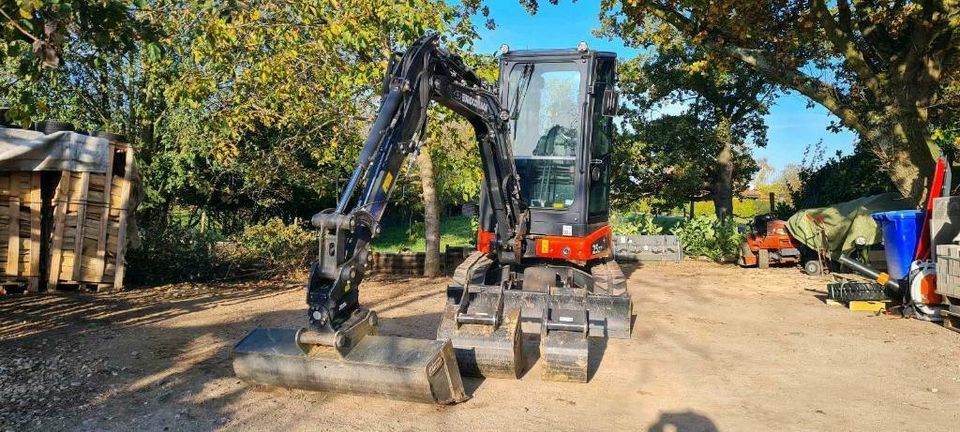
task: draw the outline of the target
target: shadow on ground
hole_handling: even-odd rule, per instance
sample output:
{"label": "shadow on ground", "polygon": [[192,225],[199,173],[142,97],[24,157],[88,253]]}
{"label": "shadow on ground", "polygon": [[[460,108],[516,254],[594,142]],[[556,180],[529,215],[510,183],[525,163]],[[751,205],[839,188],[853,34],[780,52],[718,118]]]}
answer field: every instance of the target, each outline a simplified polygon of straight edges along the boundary
{"label": "shadow on ground", "polygon": [[694,412],[686,411],[684,412],[666,412],[661,414],[657,422],[648,428],[648,432],[718,432],[718,429],[711,419],[703,415]]}

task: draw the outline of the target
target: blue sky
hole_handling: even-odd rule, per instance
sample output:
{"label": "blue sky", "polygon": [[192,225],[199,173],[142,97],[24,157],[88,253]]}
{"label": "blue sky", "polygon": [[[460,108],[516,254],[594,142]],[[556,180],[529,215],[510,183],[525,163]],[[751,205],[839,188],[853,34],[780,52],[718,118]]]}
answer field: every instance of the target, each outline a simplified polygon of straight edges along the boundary
{"label": "blue sky", "polygon": [[[475,45],[476,52],[493,53],[505,42],[513,49],[544,48],[574,48],[579,41],[585,40],[591,48],[617,52],[621,59],[635,57],[640,51],[626,47],[618,40],[611,41],[594,37],[591,32],[598,27],[599,1],[582,0],[576,3],[563,0],[556,7],[543,0],[536,16],[530,16],[517,0],[497,0],[487,2],[492,16],[498,26],[492,31],[482,26],[482,19],[476,21],[481,38]],[[807,109],[807,99],[797,93],[779,96],[767,118],[769,145],[765,148],[753,150],[756,158],[766,158],[777,171],[791,163],[800,164],[807,146],[822,140],[827,156],[833,155],[838,149],[847,155],[852,152],[856,136],[853,132],[831,133],[825,129],[834,117],[825,109],[819,106]]]}

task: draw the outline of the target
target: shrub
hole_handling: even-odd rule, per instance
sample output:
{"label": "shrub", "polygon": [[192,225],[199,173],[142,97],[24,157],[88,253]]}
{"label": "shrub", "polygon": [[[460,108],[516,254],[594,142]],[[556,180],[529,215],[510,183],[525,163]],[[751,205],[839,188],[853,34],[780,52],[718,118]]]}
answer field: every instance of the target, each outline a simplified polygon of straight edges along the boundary
{"label": "shrub", "polygon": [[316,234],[305,228],[303,221],[297,220],[288,225],[276,217],[261,224],[248,225],[236,239],[237,248],[232,257],[234,264],[243,267],[262,267],[275,269],[279,271],[286,271],[305,266],[316,253],[318,247]]}
{"label": "shrub", "polygon": [[685,254],[689,256],[702,256],[718,261],[723,261],[735,258],[743,239],[743,234],[739,232],[736,223],[730,220],[722,224],[713,216],[699,216],[693,219],[680,223],[671,230],[672,234],[679,236]]}
{"label": "shrub", "polygon": [[139,233],[141,241],[140,248],[130,250],[127,256],[127,264],[130,285],[151,285],[176,282],[209,280],[223,275],[224,269],[220,264],[215,249],[219,235],[211,231],[202,232],[195,228],[182,225],[177,223],[141,225]]}
{"label": "shrub", "polygon": [[657,223],[654,216],[647,213],[624,213],[622,214],[616,213],[611,216],[611,224],[615,233],[621,235],[660,235],[663,231],[663,227]]}

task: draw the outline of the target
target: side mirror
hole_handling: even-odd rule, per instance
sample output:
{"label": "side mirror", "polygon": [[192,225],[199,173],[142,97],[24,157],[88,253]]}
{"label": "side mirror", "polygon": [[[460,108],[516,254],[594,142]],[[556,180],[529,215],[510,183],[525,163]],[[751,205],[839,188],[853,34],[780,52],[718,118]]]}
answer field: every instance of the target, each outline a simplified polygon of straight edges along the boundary
{"label": "side mirror", "polygon": [[602,115],[608,117],[616,117],[619,105],[619,94],[613,87],[608,87],[604,90],[602,104]]}

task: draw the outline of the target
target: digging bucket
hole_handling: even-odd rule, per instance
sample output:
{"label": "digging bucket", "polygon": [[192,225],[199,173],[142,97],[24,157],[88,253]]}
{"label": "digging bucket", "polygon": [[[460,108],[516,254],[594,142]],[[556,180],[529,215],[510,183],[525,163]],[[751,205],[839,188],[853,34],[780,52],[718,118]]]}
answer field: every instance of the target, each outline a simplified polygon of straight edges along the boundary
{"label": "digging bucket", "polygon": [[248,383],[320,391],[368,395],[426,403],[445,404],[457,403],[468,399],[464,390],[454,350],[450,342],[377,335],[362,335],[343,349],[321,344],[303,344],[303,330],[268,328],[257,328],[235,345],[233,352],[233,365],[236,375]]}

